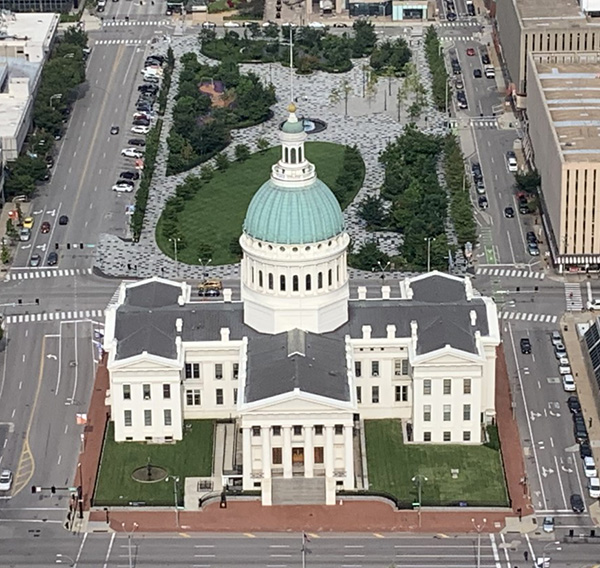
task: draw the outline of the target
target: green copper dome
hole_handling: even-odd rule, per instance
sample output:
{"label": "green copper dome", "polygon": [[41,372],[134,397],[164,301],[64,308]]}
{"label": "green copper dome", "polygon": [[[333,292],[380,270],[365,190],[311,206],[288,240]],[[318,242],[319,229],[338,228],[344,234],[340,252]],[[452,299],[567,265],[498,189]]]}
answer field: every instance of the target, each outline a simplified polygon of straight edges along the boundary
{"label": "green copper dome", "polygon": [[337,236],[344,230],[344,221],[340,205],[331,190],[320,179],[315,179],[310,185],[290,188],[277,185],[271,180],[264,183],[254,196],[249,206],[244,224],[244,232],[257,239],[280,244],[301,244],[318,242]]}
{"label": "green copper dome", "polygon": [[282,125],[281,129],[284,133],[295,134],[303,132],[304,128],[302,122],[298,121],[296,122],[292,122],[288,120]]}

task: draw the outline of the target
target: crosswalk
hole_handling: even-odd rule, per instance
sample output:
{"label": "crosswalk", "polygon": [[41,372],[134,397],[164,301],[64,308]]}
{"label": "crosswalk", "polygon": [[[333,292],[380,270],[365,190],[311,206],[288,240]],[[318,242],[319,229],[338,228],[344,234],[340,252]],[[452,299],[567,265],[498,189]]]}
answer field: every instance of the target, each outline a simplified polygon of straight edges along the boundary
{"label": "crosswalk", "polygon": [[565,296],[567,311],[579,311],[583,310],[584,306],[583,299],[581,291],[581,287],[579,283],[565,283],[564,286]]}
{"label": "crosswalk", "polygon": [[174,23],[169,20],[134,20],[136,19],[124,20],[120,19],[120,20],[109,21],[105,21],[102,23],[102,27],[137,26],[163,26],[168,25]]}
{"label": "crosswalk", "polygon": [[488,128],[497,129],[499,128],[497,120],[475,119],[471,119],[471,124],[476,128]]}
{"label": "crosswalk", "polygon": [[28,314],[12,315],[7,316],[3,319],[5,324],[31,323],[38,322],[67,321],[77,321],[95,319],[104,319],[105,311],[101,309],[93,310],[81,310],[58,312],[48,312]]}
{"label": "crosswalk", "polygon": [[[452,44],[453,44],[457,41],[473,41],[473,38],[474,39],[472,35],[466,36],[457,36],[453,35],[447,36],[442,36],[440,35],[439,39],[443,42],[443,41],[447,41]],[[444,30],[440,30],[440,34],[444,33]]]}
{"label": "crosswalk", "polygon": [[452,22],[445,21],[447,22],[440,22],[437,27],[459,27],[457,26],[463,27],[468,26],[477,27],[481,27],[481,24],[479,22],[471,20],[460,20]]}
{"label": "crosswalk", "polygon": [[530,313],[508,312],[501,312],[498,319],[505,320],[520,321],[524,321],[542,323],[555,323],[558,319],[557,315]]}
{"label": "crosswalk", "polygon": [[5,276],[4,281],[17,280],[63,277],[92,274],[92,268],[78,269],[56,269],[36,270],[32,270],[21,272],[11,271]]}
{"label": "crosswalk", "polygon": [[151,42],[151,40],[147,40],[128,38],[123,39],[107,39],[99,40],[95,41],[94,46],[115,45],[149,45]]}
{"label": "crosswalk", "polygon": [[528,278],[542,280],[545,278],[545,273],[540,271],[522,270],[507,268],[491,268],[484,267],[476,269],[476,274],[479,275],[496,276],[514,278]]}

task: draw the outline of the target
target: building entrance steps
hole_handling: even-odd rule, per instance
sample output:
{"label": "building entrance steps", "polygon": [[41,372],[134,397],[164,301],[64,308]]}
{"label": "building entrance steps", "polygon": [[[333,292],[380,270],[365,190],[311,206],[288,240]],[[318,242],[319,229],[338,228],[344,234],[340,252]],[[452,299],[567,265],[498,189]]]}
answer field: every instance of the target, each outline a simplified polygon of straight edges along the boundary
{"label": "building entrance steps", "polygon": [[226,424],[222,423],[216,423],[214,434],[213,453],[213,459],[212,474],[214,486],[213,485],[215,491],[219,491],[223,488],[222,484],[223,472],[224,456],[225,452]]}
{"label": "building entrance steps", "polygon": [[222,468],[224,473],[229,474],[235,473],[235,460],[236,454],[235,450],[236,444],[236,428],[235,423],[228,423],[224,425],[225,427],[225,441],[223,459],[223,464]]}
{"label": "building entrance steps", "polygon": [[272,505],[321,505],[325,504],[326,494],[326,481],[324,477],[312,478],[295,477],[291,478],[272,478]]}

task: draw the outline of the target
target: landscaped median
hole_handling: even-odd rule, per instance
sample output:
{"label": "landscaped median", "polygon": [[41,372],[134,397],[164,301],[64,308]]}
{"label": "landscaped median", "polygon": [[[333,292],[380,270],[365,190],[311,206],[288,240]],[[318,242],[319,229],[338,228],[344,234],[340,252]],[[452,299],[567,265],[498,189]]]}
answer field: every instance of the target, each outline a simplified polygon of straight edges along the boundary
{"label": "landscaped median", "polygon": [[[365,423],[368,475],[370,491],[391,494],[402,504],[407,506],[418,501],[417,481],[420,477],[422,505],[439,507],[465,505],[481,507],[509,507],[509,500],[495,428],[490,428],[490,445],[467,445],[405,444],[403,440],[401,420],[372,420]],[[455,479],[452,475],[452,470],[459,470]]]}
{"label": "landscaped median", "polygon": [[[133,504],[143,504],[147,506],[172,506],[174,502],[174,484],[171,477],[178,477],[178,499],[181,504],[183,498],[184,478],[189,477],[210,477],[212,472],[213,434],[214,422],[210,420],[191,420],[185,422],[183,440],[170,444],[150,444],[134,442],[114,442],[114,422],[109,422],[104,442],[93,501],[93,506],[129,506]],[[169,477],[152,483],[144,482],[143,474],[148,465],[163,469]],[[142,482],[133,479],[134,470],[142,470]]]}

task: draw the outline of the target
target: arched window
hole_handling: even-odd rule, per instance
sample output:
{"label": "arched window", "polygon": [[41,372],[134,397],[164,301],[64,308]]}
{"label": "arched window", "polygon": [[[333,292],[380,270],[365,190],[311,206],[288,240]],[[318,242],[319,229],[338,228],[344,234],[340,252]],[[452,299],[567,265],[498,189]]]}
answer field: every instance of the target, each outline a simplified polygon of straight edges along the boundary
{"label": "arched window", "polygon": [[284,147],[284,154],[283,158],[285,163],[287,163],[289,162],[289,158],[288,149],[287,147]]}
{"label": "arched window", "polygon": [[263,273],[261,269],[258,274],[259,280],[259,287],[262,288],[263,286]]}
{"label": "arched window", "polygon": [[254,267],[252,267],[251,270],[251,283],[254,284],[255,280],[255,274]]}
{"label": "arched window", "polygon": [[268,275],[268,288],[271,290],[273,290],[274,286],[273,279],[273,275],[274,274],[270,273]]}
{"label": "arched window", "polygon": [[297,163],[296,162],[296,150],[295,148],[291,148],[290,153],[290,162],[293,164]]}
{"label": "arched window", "polygon": [[303,160],[302,155],[302,148],[299,148],[298,151],[298,161],[300,164]]}
{"label": "arched window", "polygon": [[307,291],[310,291],[311,289],[311,275],[309,274],[307,274],[305,280],[305,287]]}
{"label": "arched window", "polygon": [[336,283],[339,284],[340,280],[340,271],[339,262],[336,266]]}
{"label": "arched window", "polygon": [[332,269],[329,269],[328,272],[328,286],[332,286]]}
{"label": "arched window", "polygon": [[280,275],[280,291],[285,291],[286,289],[286,280],[285,275]]}
{"label": "arched window", "polygon": [[318,274],[318,289],[322,289],[323,287],[323,274],[324,273],[320,272]]}

